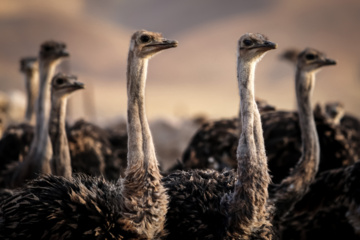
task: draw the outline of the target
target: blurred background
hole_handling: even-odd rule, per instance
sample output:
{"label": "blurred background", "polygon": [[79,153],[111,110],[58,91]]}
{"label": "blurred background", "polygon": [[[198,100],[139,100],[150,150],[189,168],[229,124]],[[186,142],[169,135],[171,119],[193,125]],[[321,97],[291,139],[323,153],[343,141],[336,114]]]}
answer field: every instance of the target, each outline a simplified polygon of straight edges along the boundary
{"label": "blurred background", "polygon": [[[79,80],[86,84],[86,90],[73,95],[69,103],[69,121],[83,118],[101,124],[106,124],[126,114],[126,62],[130,36],[136,30],[143,29],[160,32],[167,38],[179,40],[178,48],[169,50],[151,60],[149,67],[147,89],[147,112],[150,119],[167,117],[186,118],[203,115],[213,118],[237,116],[239,101],[236,77],[236,47],[238,38],[245,32],[258,32],[266,34],[270,40],[278,43],[279,49],[269,52],[265,58],[259,63],[256,74],[256,96],[265,100],[281,109],[295,109],[294,76],[294,67],[278,58],[285,49],[312,47],[324,51],[329,57],[338,60],[338,65],[319,72],[313,103],[324,103],[328,101],[342,101],[348,113],[360,117],[360,7],[359,0],[326,0],[310,1],[262,0],[229,0],[225,1],[211,0],[189,0],[175,1],[157,0],[135,1],[107,0],[108,1],[84,0],[41,1],[37,0],[0,0],[0,81],[1,99],[7,98],[14,102],[15,106],[21,106],[25,102],[23,77],[19,71],[19,58],[26,56],[37,56],[40,44],[46,40],[60,40],[66,43],[71,56],[62,66],[63,70],[78,76]],[[15,107],[14,120],[23,118],[23,111]]]}

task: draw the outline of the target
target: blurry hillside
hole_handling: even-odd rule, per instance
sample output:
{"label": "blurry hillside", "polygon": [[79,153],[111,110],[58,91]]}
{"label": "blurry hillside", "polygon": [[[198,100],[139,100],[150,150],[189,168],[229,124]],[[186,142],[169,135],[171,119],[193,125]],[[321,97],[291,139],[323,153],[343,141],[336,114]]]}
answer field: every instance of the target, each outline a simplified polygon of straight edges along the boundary
{"label": "blurry hillside", "polygon": [[161,0],[133,1],[107,0],[109,1],[83,0],[42,1],[38,0],[0,0],[0,90],[7,92],[16,89],[24,90],[23,78],[19,71],[19,57],[36,55],[43,40],[54,39],[66,42],[71,56],[62,66],[63,70],[78,75],[79,79],[86,83],[87,89],[73,97],[70,102],[70,112],[72,120],[82,117],[100,122],[126,113],[126,100],[125,79],[127,52],[130,36],[134,30],[141,29],[162,32],[166,38],[179,40],[179,47],[162,53],[161,57],[154,58],[150,64],[147,88],[147,111],[150,118],[165,116],[189,117],[202,112],[213,118],[237,115],[238,105],[238,96],[236,78],[236,46],[238,38],[245,32],[263,32],[273,41],[279,44],[279,50],[269,52],[259,65],[257,73],[256,94],[279,108],[293,109],[295,105],[293,80],[294,68],[287,63],[279,61],[278,55],[284,50],[290,47],[304,48],[309,46],[322,50],[338,61],[338,66],[329,68],[320,73],[314,96],[314,103],[339,100],[344,103],[348,111],[360,117],[360,27],[360,2],[356,0],[343,0],[293,1],[280,0],[274,1],[261,0],[249,1],[234,1],[198,0],[169,1]]}

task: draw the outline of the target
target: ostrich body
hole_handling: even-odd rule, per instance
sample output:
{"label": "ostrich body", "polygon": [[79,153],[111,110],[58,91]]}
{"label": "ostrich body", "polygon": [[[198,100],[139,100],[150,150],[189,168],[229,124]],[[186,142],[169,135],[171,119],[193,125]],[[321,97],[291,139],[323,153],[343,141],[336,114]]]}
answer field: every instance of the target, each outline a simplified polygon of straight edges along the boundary
{"label": "ostrich body", "polygon": [[360,161],[349,166],[322,172],[310,187],[306,195],[295,205],[293,210],[286,216],[286,221],[282,222],[281,231],[282,239],[296,240],[305,239],[359,239],[359,223],[360,215],[356,210],[360,204],[358,196],[360,180]]}
{"label": "ostrich body", "polygon": [[[121,145],[111,145],[111,136],[107,131],[92,123],[84,120],[77,120],[67,131],[73,171],[87,174],[93,176],[104,176],[109,180],[117,180],[120,174],[123,176],[126,168],[126,160],[127,146],[126,142],[124,143],[127,139],[121,142]],[[122,149],[124,153],[119,157],[115,152],[118,148]]]}
{"label": "ostrich body", "polygon": [[[238,75],[241,104],[241,114],[242,130],[237,151],[238,169],[236,173],[232,171],[219,173],[213,170],[195,170],[187,172],[179,171],[171,174],[164,178],[163,181],[170,197],[169,210],[167,216],[167,229],[169,233],[168,239],[273,239],[272,225],[269,221],[272,208],[268,201],[268,186],[270,179],[268,172],[266,157],[257,148],[255,144],[255,123],[254,116],[256,111],[254,93],[254,73],[256,64],[267,50],[276,48],[276,44],[269,42],[262,34],[245,34],[240,39],[238,45]],[[261,140],[257,139],[261,145]]]}
{"label": "ostrich body", "polygon": [[50,112],[51,102],[51,81],[56,67],[60,62],[62,58],[69,56],[69,55],[65,50],[66,46],[62,43],[51,41],[49,41],[42,44],[39,55],[39,68],[40,72],[39,95],[37,100],[36,119],[36,125],[34,131],[34,137],[31,143],[28,155],[25,157],[24,161],[20,163],[18,162],[11,164],[3,175],[4,175],[2,181],[5,187],[17,187],[22,185],[26,180],[34,178],[40,173],[47,174],[51,173],[50,162],[52,155],[52,150],[51,143],[48,132]]}
{"label": "ostrich body", "polygon": [[18,162],[22,162],[28,153],[29,152],[29,148],[33,139],[34,133],[34,127],[27,123],[20,123],[22,124],[8,126],[2,137],[0,141],[0,157],[1,161],[0,168],[0,172],[7,171],[6,169],[13,164],[17,164]]}
{"label": "ostrich body", "polygon": [[45,176],[32,181],[14,195],[3,202],[0,213],[0,236],[4,239],[129,239],[160,239],[165,233],[163,229],[167,210],[168,198],[164,188],[161,184],[161,177],[157,164],[151,135],[145,114],[144,102],[145,86],[148,60],[157,52],[177,46],[177,42],[164,39],[161,34],[144,31],[136,31],[131,38],[128,62],[127,82],[128,92],[128,130],[129,134],[128,153],[128,165],[125,178],[115,183],[108,182],[101,178],[80,175],[76,175],[70,180],[62,177],[52,176]]}
{"label": "ostrich body", "polygon": [[[236,155],[237,144],[239,139],[239,132],[241,132],[241,126],[240,128],[239,118],[232,118],[230,119],[224,119],[212,121],[208,121],[201,126],[194,135],[184,152],[182,156],[182,161],[177,165],[173,167],[170,171],[178,170],[201,169],[212,169],[220,171],[227,169],[237,168]],[[261,115],[275,110],[275,108],[263,100],[257,99],[255,100]]]}
{"label": "ostrich body", "polygon": [[67,100],[71,93],[80,89],[84,89],[84,83],[78,82],[76,77],[59,73],[53,79],[51,84],[52,88],[51,96],[52,100],[49,131],[51,141],[53,149],[52,166],[52,172],[54,175],[63,176],[66,178],[70,179],[72,175],[71,161],[70,154],[66,132],[65,125]]}
{"label": "ostrich body", "polygon": [[124,121],[106,129],[107,132],[109,136],[109,141],[112,147],[112,153],[115,160],[111,161],[107,164],[106,165],[105,171],[106,177],[107,175],[110,180],[117,172],[117,177],[118,175],[119,171],[121,176],[125,176],[125,170],[127,166],[126,155],[127,157],[127,147],[128,137],[127,133],[126,122]]}
{"label": "ostrich body", "polygon": [[[180,169],[212,169],[219,170],[236,168],[236,144],[238,140],[238,135],[239,127],[238,118],[220,120],[207,123],[202,126],[193,137],[183,155]],[[273,183],[278,183],[288,175],[291,168],[295,166],[301,155],[301,132],[299,122],[299,116],[297,112],[279,111],[269,111],[265,113],[261,113],[261,117],[265,142],[265,147],[268,159],[268,165],[272,176]],[[320,155],[321,159],[319,169],[319,173],[327,170],[349,165],[356,161],[357,151],[356,145],[357,131],[343,131],[343,129],[328,123],[330,122],[323,115],[315,114],[315,121],[320,143],[320,149],[328,149],[328,151],[321,151]],[[355,139],[355,141],[347,141],[350,139]]]}

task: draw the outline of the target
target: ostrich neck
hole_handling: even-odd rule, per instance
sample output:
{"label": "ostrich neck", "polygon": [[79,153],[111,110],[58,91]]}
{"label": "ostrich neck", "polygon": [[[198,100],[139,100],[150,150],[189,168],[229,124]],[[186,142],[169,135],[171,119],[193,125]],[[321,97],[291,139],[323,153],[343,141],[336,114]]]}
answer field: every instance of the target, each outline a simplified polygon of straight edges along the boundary
{"label": "ostrich neck", "polygon": [[136,165],[139,168],[143,168],[146,170],[150,167],[157,167],[157,162],[152,137],[145,112],[145,90],[147,70],[148,60],[144,59],[135,58],[130,61],[130,66],[128,70],[128,80],[127,84],[128,92],[128,144],[129,142],[128,151],[128,163],[131,167]]}
{"label": "ostrich neck", "polygon": [[305,73],[299,70],[298,69],[296,79],[296,93],[299,116],[300,126],[301,130],[302,146],[302,155],[299,164],[300,165],[307,169],[306,173],[303,177],[305,181],[312,181],[318,169],[320,150],[317,131],[310,99],[312,94],[315,82],[315,73]]}
{"label": "ostrich neck", "polygon": [[[138,58],[132,55],[131,49],[129,53],[127,76],[128,106],[127,128],[128,132],[128,164],[123,182],[123,187],[122,191],[124,198],[124,207],[129,214],[127,216],[131,222],[135,222],[143,227],[136,228],[140,235],[147,239],[153,239],[155,235],[162,231],[164,227],[168,203],[168,198],[165,190],[161,183],[161,177],[155,153],[154,145],[145,112],[145,89],[148,59]],[[156,223],[152,219],[157,219]]]}
{"label": "ostrich neck", "polygon": [[[256,61],[244,63],[242,60],[241,64],[242,74],[242,79],[248,79],[248,80],[252,85],[248,87],[250,88],[252,92],[252,99],[255,103],[251,107],[254,108],[253,115],[254,121],[253,125],[254,129],[254,137],[257,154],[263,158],[266,158],[265,144],[264,141],[262,126],[261,120],[261,116],[256,103],[255,98],[255,91],[254,87],[255,77],[255,70],[258,59],[257,61],[255,60]],[[241,134],[242,125],[241,112],[241,108],[240,106],[239,117],[239,128],[240,132],[239,133]]]}
{"label": "ostrich neck", "polygon": [[320,150],[317,132],[310,100],[314,84],[315,77],[314,73],[303,72],[298,68],[296,75],[296,93],[302,141],[302,154],[297,164],[288,177],[283,180],[275,189],[275,195],[274,199],[276,207],[275,221],[278,221],[290,211],[298,200],[300,200],[307,191],[309,186],[313,181],[317,172],[320,159]]}
{"label": "ostrich neck", "polygon": [[35,104],[37,94],[38,96],[39,80],[39,75],[37,70],[30,70],[32,71],[26,73],[25,75],[25,79],[27,98],[27,105],[25,115],[25,121],[29,123],[31,122],[34,114]]}
{"label": "ostrich neck", "polygon": [[29,153],[29,157],[33,164],[38,165],[37,169],[35,171],[43,173],[50,173],[50,169],[49,162],[52,156],[51,144],[48,133],[49,117],[50,113],[51,97],[51,85],[50,83],[53,76],[56,67],[56,63],[50,63],[46,61],[40,61],[40,75],[39,92],[39,96],[37,100],[36,111],[36,123],[35,128],[34,139],[32,142]]}
{"label": "ostrich neck", "polygon": [[242,136],[247,137],[245,138],[250,139],[253,141],[254,116],[255,101],[254,98],[254,84],[255,64],[245,62],[240,59],[238,63],[238,82],[240,97],[240,111],[239,116],[240,114],[241,130]]}
{"label": "ostrich neck", "polygon": [[71,160],[66,131],[65,127],[66,111],[67,101],[67,97],[55,97],[53,93],[50,120],[50,124],[49,129],[50,137],[53,149],[52,166],[53,174],[60,176],[63,176],[69,179],[71,178],[72,174]]}
{"label": "ostrich neck", "polygon": [[255,120],[254,118],[257,111],[254,95],[254,77],[256,62],[250,62],[243,60],[239,55],[238,62],[238,80],[240,95],[241,129],[242,127],[237,153],[238,167],[237,171],[238,179],[230,205],[231,211],[233,214],[230,224],[234,227],[238,227],[242,229],[250,229],[252,224],[257,220],[261,220],[266,210],[266,203],[268,196],[267,188],[270,181],[267,166],[267,159],[258,153],[254,136],[255,132],[254,125]]}
{"label": "ostrich neck", "polygon": [[37,100],[36,111],[36,122],[34,135],[28,154],[22,163],[18,166],[13,175],[11,185],[14,187],[21,186],[27,178],[28,179],[34,178],[40,174],[51,174],[50,160],[52,156],[51,142],[48,134],[48,130],[50,110],[50,91],[51,93],[50,85],[51,79],[55,70],[56,63],[51,64],[47,62],[40,61],[40,73],[39,96]]}

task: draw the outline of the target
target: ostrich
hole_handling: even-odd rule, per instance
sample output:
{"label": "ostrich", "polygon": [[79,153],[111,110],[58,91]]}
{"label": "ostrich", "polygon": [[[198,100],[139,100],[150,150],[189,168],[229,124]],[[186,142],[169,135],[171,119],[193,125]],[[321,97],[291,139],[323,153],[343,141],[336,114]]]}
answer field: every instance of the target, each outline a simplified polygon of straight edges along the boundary
{"label": "ostrich", "polygon": [[[296,203],[291,211],[285,216],[285,220],[281,221],[280,230],[282,239],[308,239],[331,238],[358,239],[355,233],[360,226],[358,220],[360,216],[356,210],[359,205],[357,195],[359,183],[358,175],[360,167],[358,162],[347,167],[321,172],[310,186],[309,190],[301,200]],[[333,61],[324,59],[324,55],[320,52],[313,50],[314,59],[311,62],[322,58],[325,65],[333,65]],[[298,64],[298,66],[307,61],[305,53],[310,50],[305,50],[304,54],[300,54],[299,59],[303,58]],[[318,67],[314,66],[312,71],[316,71]],[[320,67],[324,64],[320,64]]]}
{"label": "ostrich", "polygon": [[128,165],[125,178],[119,180],[116,184],[100,178],[83,175],[76,175],[71,179],[55,176],[44,176],[30,182],[11,197],[6,199],[1,206],[0,213],[0,236],[4,239],[52,239],[57,238],[68,239],[158,239],[165,235],[164,226],[168,203],[168,197],[162,183],[151,134],[145,113],[145,86],[148,62],[151,57],[160,51],[177,46],[177,42],[165,39],[161,34],[142,30],[134,33],[131,39],[128,60],[127,79],[128,101]]}
{"label": "ostrich", "polygon": [[263,152],[258,151],[255,142],[256,138],[259,144],[264,143],[257,138],[255,131],[259,126],[255,126],[255,112],[259,110],[255,107],[254,88],[254,75],[256,64],[268,50],[275,49],[277,45],[271,42],[262,34],[244,34],[238,42],[238,80],[241,102],[241,122],[242,130],[237,150],[238,169],[236,173],[232,171],[219,172],[212,170],[177,171],[163,178],[164,184],[170,197],[169,210],[167,216],[167,229],[169,233],[167,239],[273,239],[274,235],[270,218],[272,207],[268,200],[268,186],[270,182],[270,177],[268,173],[266,157]]}
{"label": "ostrich", "polygon": [[296,166],[292,171],[289,176],[282,181],[279,185],[272,185],[271,188],[270,194],[275,203],[275,213],[274,222],[278,223],[282,222],[281,218],[285,216],[288,211],[291,210],[295,203],[301,199],[304,195],[313,181],[318,170],[320,159],[320,149],[313,111],[311,105],[311,97],[315,83],[315,74],[321,67],[337,64],[334,60],[328,59],[323,53],[311,48],[308,48],[299,54],[298,59],[295,84],[297,102],[299,115],[302,143],[302,155]]}
{"label": "ostrich", "polygon": [[[309,239],[332,238],[358,239],[355,233],[360,227],[358,219],[360,219],[357,210],[359,203],[357,195],[359,183],[358,173],[359,175],[360,165],[358,162],[347,167],[322,172],[310,186],[308,191],[302,199],[295,204],[293,208],[280,224],[280,230],[282,239]],[[324,54],[318,51],[308,49],[299,55],[298,69],[302,64],[310,66],[309,71],[316,71],[320,67],[334,64],[335,62],[324,58]],[[317,61],[321,64],[317,66],[310,63]],[[335,108],[339,109],[338,104],[334,104]],[[281,192],[277,192],[276,195],[281,194]],[[310,60],[308,55],[310,51]],[[352,229],[351,224],[353,225],[354,229]]]}
{"label": "ostrich", "polygon": [[20,60],[20,70],[25,76],[25,86],[27,97],[27,105],[25,115],[25,119],[24,123],[9,126],[4,133],[4,134],[0,141],[0,157],[1,161],[0,168],[0,172],[4,170],[9,163],[15,160],[19,160],[21,162],[28,152],[34,133],[33,127],[30,123],[32,122],[34,113],[35,105],[35,101],[38,94],[39,75],[37,57],[25,57]]}
{"label": "ostrich", "polygon": [[25,76],[25,86],[27,97],[27,103],[25,115],[25,122],[30,123],[32,120],[35,110],[35,101],[38,94],[39,76],[37,58],[33,57],[25,57],[20,60],[20,70]]}
{"label": "ostrich", "polygon": [[76,76],[67,75],[60,73],[53,78],[51,85],[52,89],[51,95],[52,103],[51,109],[50,120],[49,133],[53,149],[52,166],[52,173],[59,176],[63,176],[69,179],[71,178],[72,174],[71,162],[69,149],[65,126],[67,100],[70,94],[80,89],[84,89],[84,84],[75,80],[77,80]]}
{"label": "ostrich", "polygon": [[37,100],[36,119],[36,125],[34,131],[34,137],[30,146],[29,153],[22,162],[15,162],[9,165],[2,175],[1,183],[4,187],[8,187],[12,188],[20,186],[27,180],[35,177],[40,173],[47,174],[51,173],[50,164],[50,160],[52,156],[52,148],[48,132],[50,109],[51,101],[50,97],[51,92],[50,85],[56,67],[64,57],[70,56],[65,50],[66,46],[62,43],[53,41],[47,41],[41,45],[39,56],[40,84],[39,85],[39,96]]}

